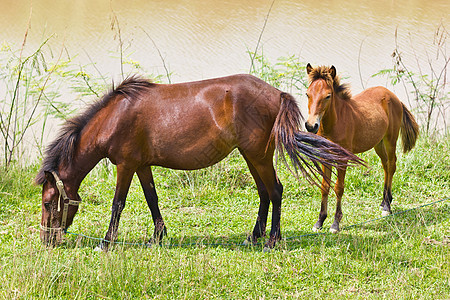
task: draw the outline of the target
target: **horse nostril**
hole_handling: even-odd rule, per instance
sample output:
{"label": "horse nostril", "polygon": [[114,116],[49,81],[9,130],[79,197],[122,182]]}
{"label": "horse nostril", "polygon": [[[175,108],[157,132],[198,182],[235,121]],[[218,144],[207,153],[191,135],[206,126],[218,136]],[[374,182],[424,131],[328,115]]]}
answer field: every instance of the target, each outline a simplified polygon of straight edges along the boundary
{"label": "horse nostril", "polygon": [[308,132],[317,133],[319,126],[319,124],[318,123],[314,123],[314,125],[311,125],[307,122],[305,122],[305,127]]}

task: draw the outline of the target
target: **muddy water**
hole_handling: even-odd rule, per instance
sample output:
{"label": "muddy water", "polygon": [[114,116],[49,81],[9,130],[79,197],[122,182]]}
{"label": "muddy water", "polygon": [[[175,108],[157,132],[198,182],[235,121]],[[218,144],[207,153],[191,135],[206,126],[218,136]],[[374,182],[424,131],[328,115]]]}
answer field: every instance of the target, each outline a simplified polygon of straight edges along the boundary
{"label": "muddy water", "polygon": [[[195,80],[241,72],[248,72],[250,64],[247,48],[254,51],[272,1],[251,1],[229,0],[220,1],[200,0],[178,1],[121,1],[99,0],[56,1],[50,0],[27,1],[23,0],[8,1],[2,0],[0,4],[0,40],[20,45],[32,8],[31,27],[29,43],[39,44],[43,36],[55,35],[51,42],[57,47],[64,44],[72,55],[79,54],[78,61],[89,63],[88,56],[99,64],[99,68],[114,75],[118,70],[109,60],[110,53],[118,51],[118,41],[111,29],[112,11],[118,17],[122,39],[128,52],[147,69],[156,73],[164,73],[161,59],[154,45],[148,36],[152,38],[173,73],[173,81]],[[334,64],[340,72],[345,72],[354,82],[354,88],[360,88],[359,75],[370,84],[370,76],[381,68],[392,66],[391,54],[395,46],[395,32],[397,28],[399,43],[403,51],[409,54],[413,45],[419,56],[434,55],[433,41],[435,32],[440,23],[447,25],[449,21],[450,2],[446,0],[392,0],[370,1],[351,0],[335,1],[308,1],[274,0],[261,40],[260,47],[268,57],[274,60],[278,57],[297,54],[305,61],[315,64]]]}
{"label": "muddy water", "polygon": [[[55,53],[64,45],[76,63],[83,65],[95,62],[98,70],[116,80],[120,79],[120,68],[117,57],[119,41],[117,34],[119,28],[124,51],[132,60],[137,61],[150,73],[165,74],[163,60],[172,74],[172,82],[196,80],[249,71],[250,61],[247,51],[254,50],[260,37],[259,49],[273,62],[280,56],[298,55],[302,61],[317,64],[333,64],[340,74],[348,76],[355,93],[371,85],[386,85],[387,79],[370,77],[380,69],[392,67],[392,53],[396,46],[395,32],[397,31],[397,43],[412,71],[417,70],[417,60],[426,70],[428,58],[437,56],[437,48],[434,42],[436,29],[442,24],[449,30],[450,0],[388,0],[372,1],[350,0],[333,1],[329,0],[317,1],[274,0],[262,1],[223,0],[219,1],[203,0],[125,1],[95,0],[60,1],[48,0],[2,0],[0,4],[0,41],[19,49],[29,20],[31,20],[31,29],[28,36],[28,47],[33,50],[44,38],[52,35],[51,44]],[[110,29],[113,14],[117,17],[116,30]],[[396,87],[398,93],[405,93],[402,87]]]}

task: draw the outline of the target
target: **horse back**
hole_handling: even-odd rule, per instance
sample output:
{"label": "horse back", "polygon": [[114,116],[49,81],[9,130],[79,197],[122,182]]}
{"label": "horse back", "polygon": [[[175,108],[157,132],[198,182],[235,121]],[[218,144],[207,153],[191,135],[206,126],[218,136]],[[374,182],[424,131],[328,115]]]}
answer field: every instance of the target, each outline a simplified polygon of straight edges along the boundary
{"label": "horse back", "polygon": [[388,89],[380,86],[367,89],[352,98],[353,104],[363,113],[369,118],[374,117],[382,118],[386,120],[386,122],[393,123],[398,119],[401,119],[402,113],[402,103],[395,94]]}
{"label": "horse back", "polygon": [[[359,94],[356,95],[348,101],[346,110],[348,115],[347,120],[352,120],[351,133],[346,136],[353,136],[351,144],[351,150],[355,153],[360,153],[369,150],[387,136],[392,136],[397,135],[401,124],[402,108],[402,104],[395,94],[383,87],[374,87],[365,90]],[[340,119],[345,120],[345,118]]]}

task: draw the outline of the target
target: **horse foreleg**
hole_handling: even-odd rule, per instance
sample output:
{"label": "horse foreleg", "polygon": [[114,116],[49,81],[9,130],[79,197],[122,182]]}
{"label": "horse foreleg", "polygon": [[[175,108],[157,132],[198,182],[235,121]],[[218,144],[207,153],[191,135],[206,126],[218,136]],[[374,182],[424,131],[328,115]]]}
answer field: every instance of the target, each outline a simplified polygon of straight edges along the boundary
{"label": "horse foreleg", "polygon": [[95,250],[98,251],[100,250],[107,251],[109,245],[117,239],[117,235],[120,216],[125,206],[126,198],[132,179],[134,171],[126,168],[122,165],[117,165],[117,180],[115,193],[112,205],[112,210],[110,223],[109,228],[107,232],[103,241],[97,246]]}
{"label": "horse foreleg", "polygon": [[324,222],[327,217],[327,212],[328,198],[330,186],[331,174],[331,168],[326,167],[322,165],[322,170],[324,174],[324,176],[322,180],[321,189],[321,196],[322,194],[321,203],[321,207],[318,220],[314,225],[312,230],[316,232],[317,231],[321,229],[322,229],[323,225]]}
{"label": "horse foreleg", "polygon": [[339,224],[341,220],[343,215],[341,206],[341,202],[344,190],[344,184],[345,180],[346,168],[345,167],[337,170],[337,179],[334,190],[335,190],[336,198],[336,209],[334,221],[332,225],[331,224],[330,232],[332,233],[336,233],[340,231],[339,226]]}
{"label": "horse foreleg", "polygon": [[140,181],[145,197],[147,204],[151,212],[154,225],[154,233],[152,239],[149,240],[149,245],[156,243],[161,243],[163,236],[167,235],[167,230],[160,211],[158,203],[158,198],[155,187],[152,172],[150,167],[146,166],[139,169],[136,172]]}

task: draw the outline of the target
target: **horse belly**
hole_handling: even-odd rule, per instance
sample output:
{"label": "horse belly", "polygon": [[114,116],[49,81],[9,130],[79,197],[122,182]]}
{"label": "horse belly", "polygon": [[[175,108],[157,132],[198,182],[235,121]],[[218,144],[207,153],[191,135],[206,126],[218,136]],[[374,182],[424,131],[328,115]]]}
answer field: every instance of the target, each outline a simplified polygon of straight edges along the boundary
{"label": "horse belly", "polygon": [[388,127],[388,117],[384,109],[380,106],[370,106],[362,116],[359,120],[358,125],[354,127],[353,140],[353,147],[352,151],[355,153],[361,153],[367,151],[371,149],[381,141],[385,135]]}
{"label": "horse belly", "polygon": [[201,139],[192,140],[189,144],[181,143],[172,143],[171,148],[166,148],[153,158],[151,164],[173,169],[186,170],[194,170],[208,167],[224,159],[235,147],[234,143],[230,140],[224,139],[206,140],[206,138],[199,138]]}
{"label": "horse belly", "polygon": [[231,127],[224,124],[221,126],[213,122],[207,121],[211,119],[199,117],[198,122],[186,124],[182,122],[175,127],[167,128],[161,128],[156,134],[152,134],[150,141],[149,147],[152,153],[151,164],[174,169],[190,170],[204,168],[212,165],[218,162],[227,156],[236,146],[236,140]]}

